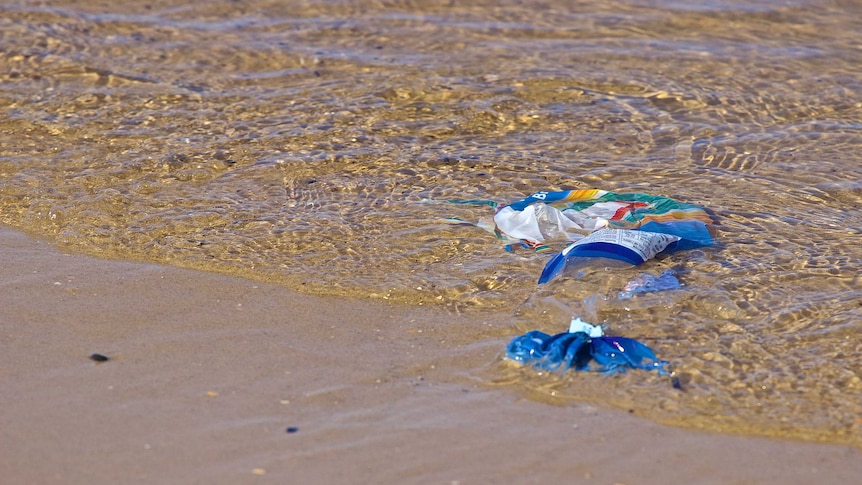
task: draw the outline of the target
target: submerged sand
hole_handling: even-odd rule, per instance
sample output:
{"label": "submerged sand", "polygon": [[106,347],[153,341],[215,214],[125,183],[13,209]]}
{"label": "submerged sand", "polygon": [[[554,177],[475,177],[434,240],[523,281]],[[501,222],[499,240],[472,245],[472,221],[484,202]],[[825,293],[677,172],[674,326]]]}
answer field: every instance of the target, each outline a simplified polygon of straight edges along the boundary
{"label": "submerged sand", "polygon": [[[851,447],[708,433],[666,427],[623,412],[584,405],[556,406],[522,399],[506,388],[492,386],[466,370],[497,365],[504,340],[486,335],[487,322],[428,308],[397,306],[384,302],[312,297],[275,285],[182,269],[64,254],[50,245],[6,228],[0,228],[0,403],[0,475],[4,484],[181,483],[594,483],[598,484],[855,483],[862,475],[862,451]],[[101,364],[89,358],[97,352],[110,358]]]}

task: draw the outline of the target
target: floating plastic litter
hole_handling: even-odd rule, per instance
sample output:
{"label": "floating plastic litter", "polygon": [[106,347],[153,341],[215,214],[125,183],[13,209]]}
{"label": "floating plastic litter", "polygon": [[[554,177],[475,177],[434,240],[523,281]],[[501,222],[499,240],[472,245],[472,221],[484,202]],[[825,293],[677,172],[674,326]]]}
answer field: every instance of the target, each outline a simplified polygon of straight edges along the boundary
{"label": "floating plastic litter", "polygon": [[635,294],[668,290],[679,289],[681,284],[676,275],[676,271],[672,270],[667,270],[657,276],[647,273],[641,273],[626,284],[622,291],[618,292],[618,299],[623,300],[632,298]]}
{"label": "floating plastic litter", "polygon": [[663,367],[668,363],[658,359],[654,352],[647,346],[633,339],[617,336],[603,336],[601,328],[575,318],[570,327],[570,331],[554,335],[535,330],[513,339],[506,348],[506,357],[514,361],[534,366],[544,370],[563,372],[569,369],[581,371],[596,371],[608,373],[624,372],[628,369],[656,370],[660,375],[668,373]]}
{"label": "floating plastic litter", "polygon": [[[492,225],[487,220],[474,224],[496,234],[500,238],[540,252],[552,250],[550,246],[556,241],[570,243],[549,260],[539,279],[539,283],[548,282],[563,270],[568,259],[576,257],[604,257],[638,265],[660,254],[713,245],[713,239],[710,230],[711,218],[702,207],[676,201],[670,198],[639,193],[620,194],[596,189],[548,192],[537,192],[521,200],[498,207]],[[489,201],[461,200],[453,203],[495,205]],[[448,222],[466,223],[455,218]]]}
{"label": "floating plastic litter", "polygon": [[680,239],[673,249],[686,249],[711,245],[713,240],[706,226],[713,221],[703,208],[696,205],[678,202],[670,198],[639,193],[620,194],[596,189],[550,192],[537,192],[525,198],[499,208],[493,219],[501,232],[512,238],[536,242],[541,242],[561,237],[575,241],[600,229],[608,228],[635,230],[673,235]]}
{"label": "floating plastic litter", "polygon": [[554,192],[537,192],[526,198],[500,208],[494,218],[497,228],[509,237],[522,239],[532,246],[560,236],[573,242],[547,262],[538,283],[546,283],[563,270],[568,259],[574,257],[602,257],[621,260],[637,266],[659,254],[711,245],[713,241],[709,229],[711,218],[702,207],[679,202],[669,198],[636,193],[620,194],[595,189]]}

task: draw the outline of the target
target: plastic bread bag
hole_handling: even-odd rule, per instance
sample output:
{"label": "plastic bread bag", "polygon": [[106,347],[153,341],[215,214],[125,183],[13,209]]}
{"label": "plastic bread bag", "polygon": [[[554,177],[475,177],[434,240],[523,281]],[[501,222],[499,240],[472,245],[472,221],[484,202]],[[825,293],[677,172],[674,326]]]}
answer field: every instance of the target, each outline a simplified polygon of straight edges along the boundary
{"label": "plastic bread bag", "polygon": [[688,249],[711,245],[713,241],[709,228],[711,218],[702,207],[676,201],[666,197],[637,193],[621,194],[595,189],[549,192],[537,192],[525,198],[498,208],[493,220],[498,230],[510,238],[536,243],[558,240],[576,241],[602,228],[627,229],[674,235],[680,238],[673,250]]}

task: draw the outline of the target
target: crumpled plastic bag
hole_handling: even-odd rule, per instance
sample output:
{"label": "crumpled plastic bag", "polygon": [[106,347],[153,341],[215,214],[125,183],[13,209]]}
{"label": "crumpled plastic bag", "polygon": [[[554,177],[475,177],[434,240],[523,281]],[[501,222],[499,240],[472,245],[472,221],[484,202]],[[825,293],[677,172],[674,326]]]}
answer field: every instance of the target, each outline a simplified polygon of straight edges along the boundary
{"label": "crumpled plastic bag", "polygon": [[591,325],[578,319],[574,319],[568,332],[551,335],[535,330],[512,339],[506,349],[506,357],[511,360],[554,372],[563,372],[569,369],[581,371],[596,371],[608,373],[623,372],[629,369],[655,370],[661,375],[668,374],[664,367],[669,363],[659,359],[649,347],[633,339],[619,336],[604,336],[601,327]]}
{"label": "crumpled plastic bag", "polygon": [[479,199],[446,201],[455,204],[484,205],[497,209],[493,219],[481,218],[477,223],[455,218],[441,219],[448,223],[477,226],[510,243],[505,247],[510,250],[518,245],[540,252],[553,251],[550,246],[556,242],[568,242],[567,246],[550,259],[539,278],[539,284],[549,281],[563,270],[569,257],[604,257],[638,265],[660,254],[667,254],[677,251],[713,245],[711,229],[712,219],[704,208],[665,197],[639,193],[617,193],[596,189],[561,191],[541,191],[509,204],[501,205],[494,201]]}
{"label": "crumpled plastic bag", "polygon": [[682,243],[678,249],[707,246],[713,243],[707,226],[712,223],[711,218],[702,207],[692,204],[684,203],[665,197],[639,193],[617,193],[596,189],[583,189],[551,192],[540,191],[518,201],[499,207],[494,217],[494,221],[501,232],[512,238],[535,242],[549,241],[561,237],[573,242],[604,227],[670,234],[679,237]]}
{"label": "crumpled plastic bag", "polygon": [[549,281],[563,270],[568,259],[574,257],[602,257],[621,260],[637,266],[659,254],[712,245],[713,241],[710,230],[711,218],[701,206],[678,202],[670,198],[638,193],[621,194],[595,189],[552,192],[537,192],[523,199],[499,208],[493,218],[498,232],[511,239],[521,240],[531,247],[542,247],[554,239],[573,241],[547,263],[539,279],[540,284]]}

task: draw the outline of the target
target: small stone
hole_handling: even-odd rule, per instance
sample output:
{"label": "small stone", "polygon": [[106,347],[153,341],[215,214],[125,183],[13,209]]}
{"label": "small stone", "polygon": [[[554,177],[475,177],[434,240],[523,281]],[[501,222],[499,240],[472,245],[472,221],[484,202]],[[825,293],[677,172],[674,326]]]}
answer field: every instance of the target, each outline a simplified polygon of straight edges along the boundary
{"label": "small stone", "polygon": [[299,431],[299,429],[300,428],[291,426],[286,428],[286,432],[290,434],[295,433]]}
{"label": "small stone", "polygon": [[109,357],[105,355],[98,353],[94,353],[88,357],[95,362],[105,362],[109,360]]}

